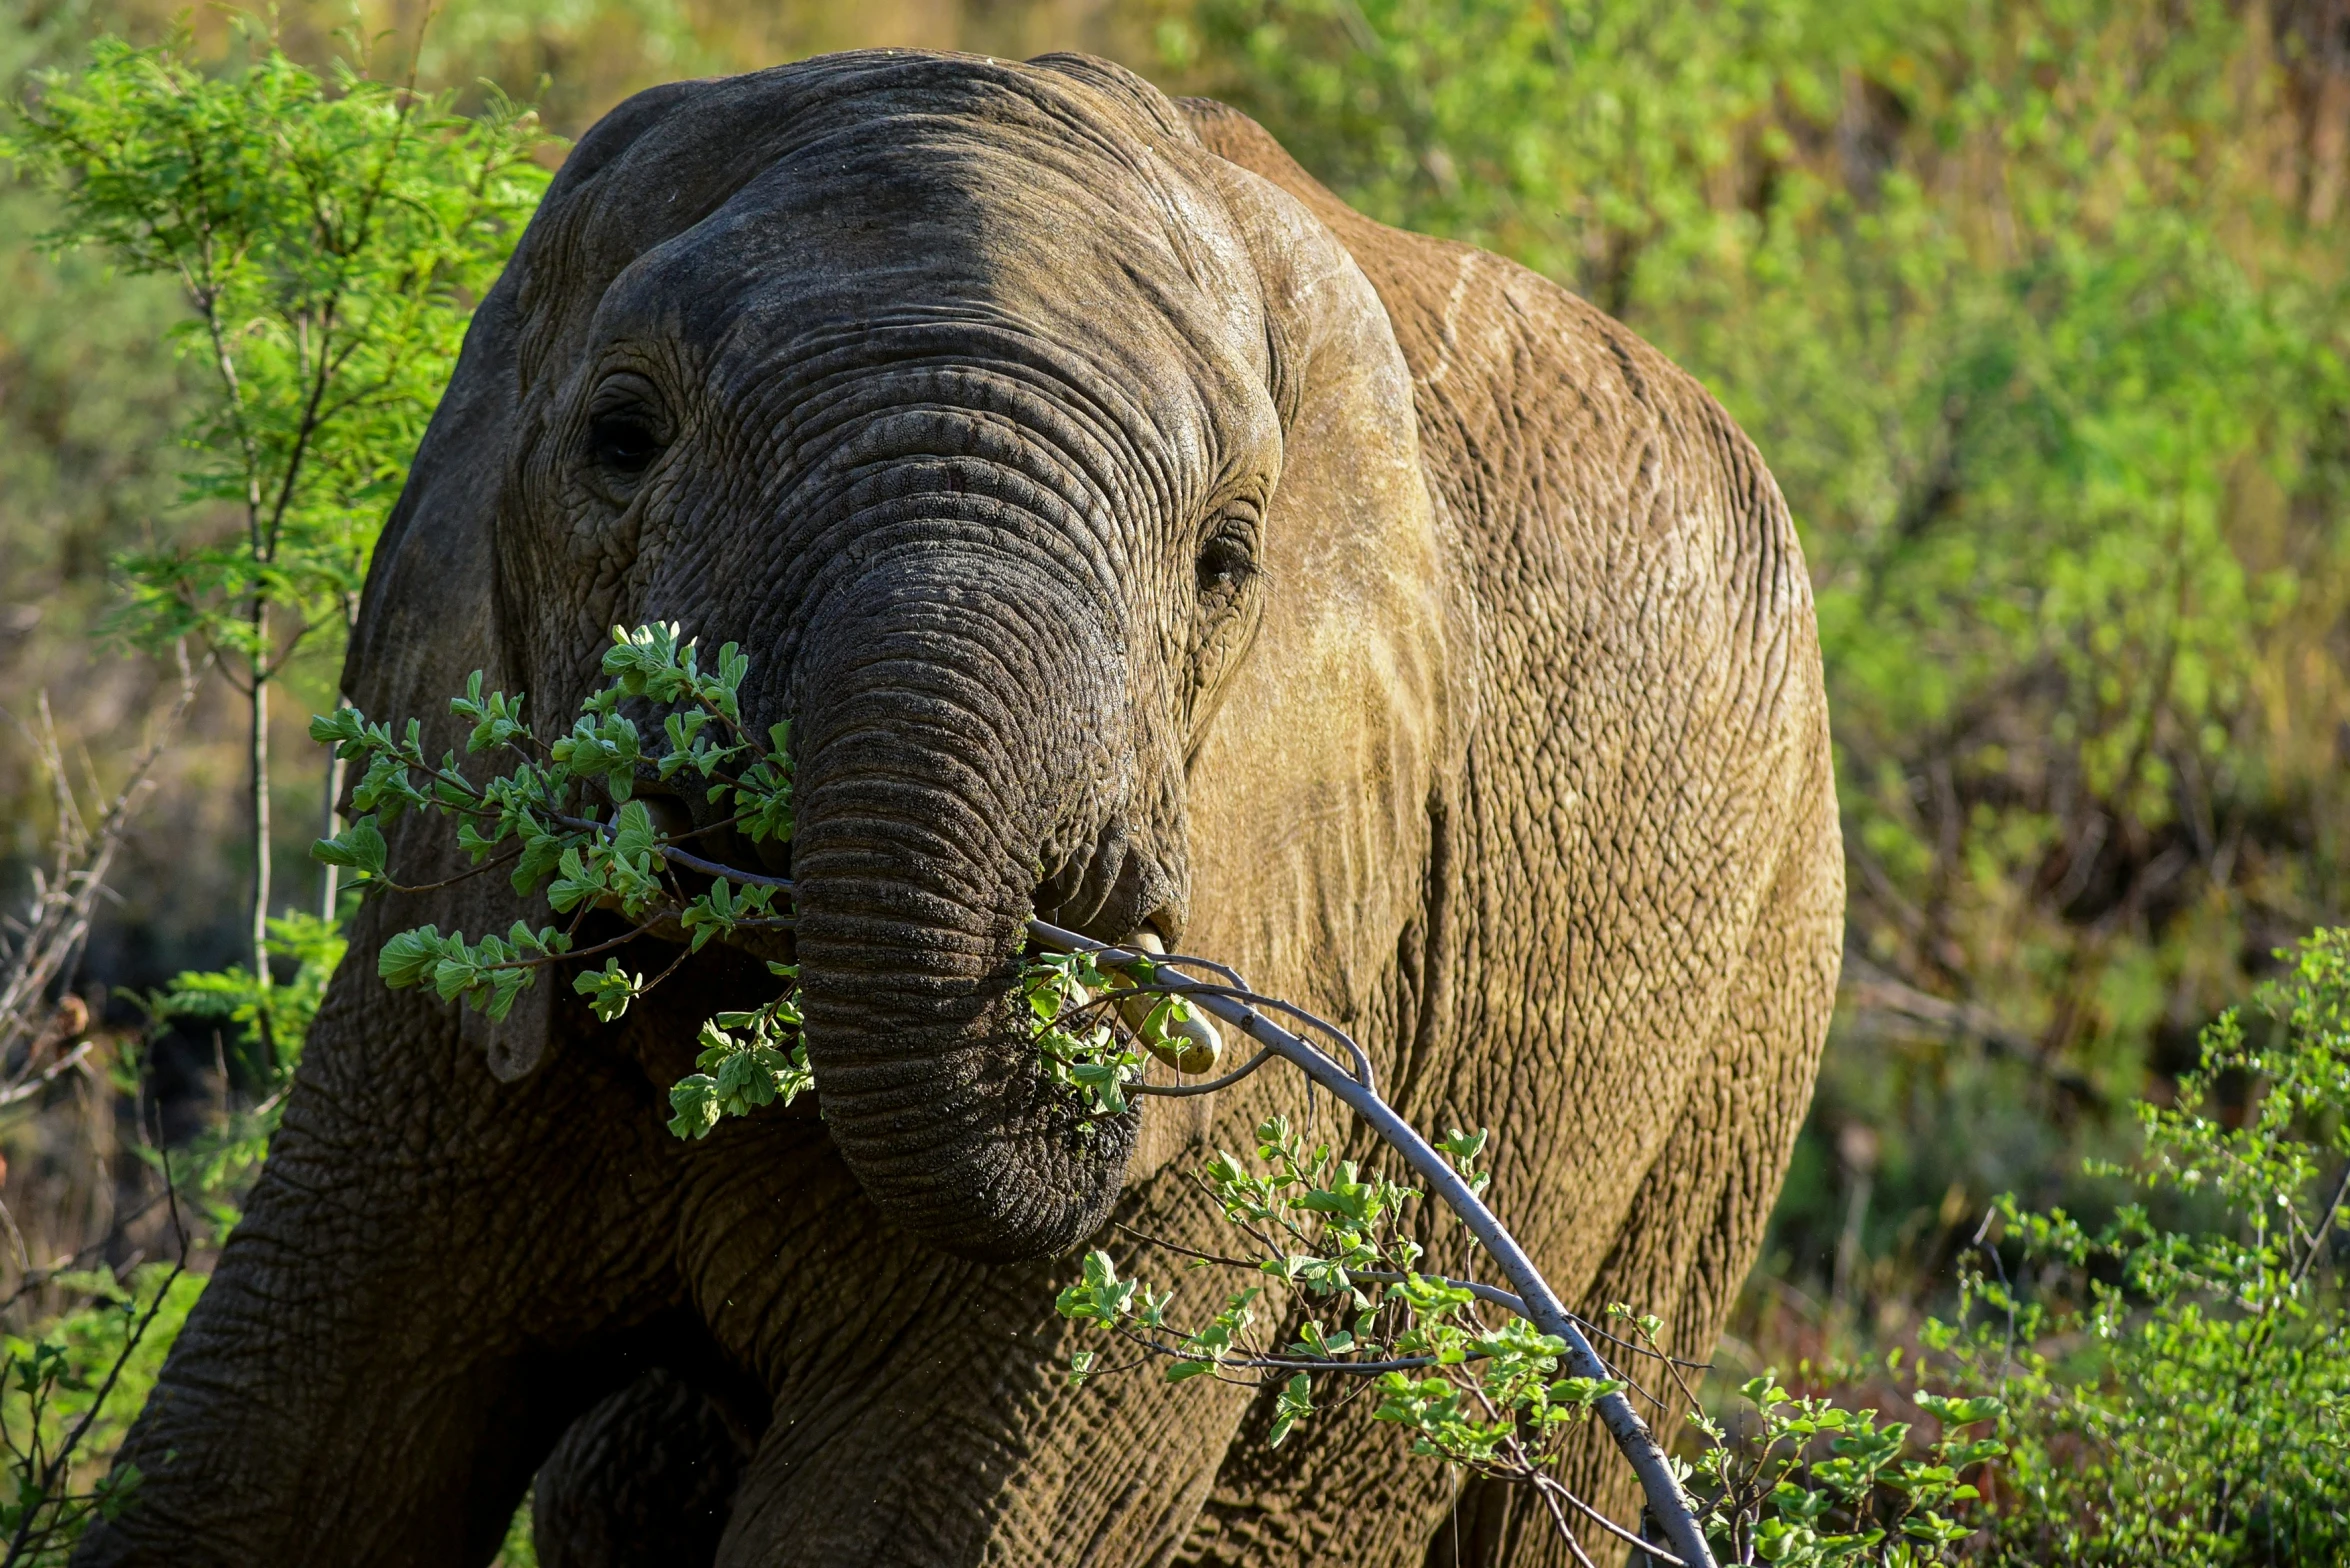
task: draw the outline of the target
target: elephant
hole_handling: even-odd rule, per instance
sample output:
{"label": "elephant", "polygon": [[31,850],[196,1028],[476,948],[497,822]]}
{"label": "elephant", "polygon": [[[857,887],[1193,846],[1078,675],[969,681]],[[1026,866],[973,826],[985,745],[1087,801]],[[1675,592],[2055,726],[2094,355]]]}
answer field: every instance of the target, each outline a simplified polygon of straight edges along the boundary
{"label": "elephant", "polygon": [[[747,651],[746,719],[791,721],[797,830],[787,850],[741,843],[691,794],[643,794],[731,863],[791,875],[812,1095],[681,1142],[663,1124],[704,1015],[774,994],[764,963],[727,943],[630,960],[677,974],[609,1026],[553,971],[499,1025],[376,979],[376,952],[401,928],[496,929],[530,912],[496,874],[362,906],[251,1198],[121,1455],[144,1475],[133,1504],[84,1540],[85,1564],[485,1564],[530,1484],[546,1563],[1395,1565],[1568,1559],[1522,1498],[1417,1459],[1356,1400],[1268,1448],[1269,1389],[1135,1374],[1071,1388],[1056,1294],[1086,1246],[1198,1296],[1165,1246],[1218,1247],[1197,1164],[1278,1112],[1369,1156],[1371,1142],[1282,1071],[1082,1127],[1014,1009],[1027,920],[1209,955],[1353,1033],[1414,1125],[1493,1129],[1490,1200],[1569,1304],[1637,1303],[1681,1356],[1707,1355],[1754,1255],[1806,1107],[1839,973],[1844,875],[1816,623],[1791,515],[1755,448],[1693,378],[1570,291],[1481,250],[1389,229],[1349,210],[1245,116],[1086,56],[998,59],[888,49],[644,91],[579,140],[477,315],[371,566],[343,688],[372,719],[422,718],[432,753],[462,740],[446,704],[477,668],[554,728],[596,687],[611,627],[656,622]],[[389,827],[395,871],[413,884],[465,870],[444,821],[411,813]],[[1636,1520],[1624,1466],[1596,1437],[1567,1462],[1579,1493]],[[1420,1217],[1434,1267],[1476,1270],[1457,1228]]]}

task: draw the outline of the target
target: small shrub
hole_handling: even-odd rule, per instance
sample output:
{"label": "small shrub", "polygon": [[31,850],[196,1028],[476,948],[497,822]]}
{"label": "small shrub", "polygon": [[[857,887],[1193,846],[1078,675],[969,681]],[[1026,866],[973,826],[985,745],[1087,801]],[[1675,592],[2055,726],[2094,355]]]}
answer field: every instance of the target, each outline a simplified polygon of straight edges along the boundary
{"label": "small shrub", "polygon": [[[2350,1560],[2350,1328],[2345,1316],[2343,1207],[2350,1190],[2350,930],[2323,930],[2289,953],[2290,969],[2258,993],[2253,1023],[2232,1012],[2203,1032],[2200,1062],[2171,1106],[2139,1104],[2142,1158],[2098,1173],[2131,1181],[2142,1196],[2094,1231],[2060,1209],[2036,1213],[2002,1197],[1961,1272],[1961,1307],[1952,1321],[1929,1321],[1906,1377],[1954,1392],[1913,1396],[1940,1431],[1931,1443],[1857,1405],[1857,1374],[1822,1379],[1831,1397],[1794,1398],[1769,1375],[1744,1387],[1755,1418],[1742,1440],[1706,1422],[1717,1443],[1700,1462],[1728,1560],[1800,1564],[1964,1560],[2003,1564],[2320,1566]],[[1898,1350],[1867,1381],[1905,1376]]]}
{"label": "small shrub", "polygon": [[47,1283],[81,1292],[87,1304],[48,1323],[36,1335],[0,1337],[6,1363],[0,1388],[0,1446],[5,1446],[5,1495],[0,1497],[0,1563],[9,1567],[62,1564],[92,1518],[112,1517],[135,1500],[141,1476],[133,1465],[109,1470],[111,1457],[148,1394],[203,1282],[181,1263],[149,1263],[120,1278],[111,1270],[98,1269],[55,1275]]}
{"label": "small shrub", "polygon": [[1985,1521],[1987,1556],[2008,1562],[2334,1564],[2350,1559],[2350,1326],[2343,1309],[2343,1207],[2350,1180],[2350,929],[2318,931],[2288,955],[2292,967],[2258,994],[2254,1024],[2231,1012],[2203,1033],[2200,1067],[2184,1080],[2174,1106],[2139,1105],[2144,1157],[2125,1173],[2144,1194],[2094,1233],[2060,1210],[2034,1215],[2003,1199],[1998,1212],[2022,1265],[2012,1275],[1997,1253],[1981,1253],[1965,1272],[1965,1311],[1928,1335],[1934,1362],[1979,1389],[2003,1389],[2010,1409],[1999,1434],[2010,1444]]}

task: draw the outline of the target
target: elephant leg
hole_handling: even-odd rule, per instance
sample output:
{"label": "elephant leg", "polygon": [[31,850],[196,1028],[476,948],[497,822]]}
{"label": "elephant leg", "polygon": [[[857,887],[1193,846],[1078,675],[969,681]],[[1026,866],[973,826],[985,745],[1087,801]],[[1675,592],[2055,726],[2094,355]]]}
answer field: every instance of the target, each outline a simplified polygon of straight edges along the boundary
{"label": "elephant leg", "polygon": [[1423,1560],[1431,1532],[1449,1515],[1455,1481],[1444,1465],[1411,1456],[1397,1428],[1370,1420],[1373,1403],[1356,1390],[1349,1405],[1338,1407],[1342,1389],[1316,1393],[1324,1409],[1277,1450],[1267,1444],[1273,1401],[1270,1389],[1256,1401],[1225,1459],[1212,1495],[1174,1561],[1184,1568],[1283,1568],[1328,1563],[1354,1568],[1410,1568]]}
{"label": "elephant leg", "polygon": [[652,1089],[633,1067],[584,1049],[516,1085],[499,1085],[458,1039],[454,1015],[408,993],[386,997],[372,973],[347,973],[336,982],[257,1189],[122,1452],[144,1477],[132,1505],[91,1531],[80,1563],[373,1568],[487,1563],[544,1453],[623,1368],[595,1351],[614,1326],[648,1317],[674,1288],[659,1253],[636,1242],[648,1202],[625,1181],[663,1154]]}
{"label": "elephant leg", "polygon": [[835,1277],[813,1311],[798,1301],[774,1413],[740,1484],[717,1562],[728,1568],[880,1568],[1018,1563],[1028,1568],[1157,1564],[1171,1557],[1207,1492],[1246,1397],[1242,1389],[1175,1387],[1142,1370],[1070,1390],[1066,1376],[1073,1333],[1052,1311],[1054,1293],[1075,1271],[1067,1262],[989,1268],[955,1261],[884,1231],[865,1246],[852,1221],[842,1242],[857,1271]]}
{"label": "elephant leg", "polygon": [[671,1369],[656,1367],[602,1401],[569,1429],[539,1472],[534,1491],[533,1526],[540,1568],[706,1568],[714,1562],[749,1448],[747,1437],[703,1389]]}
{"label": "elephant leg", "polygon": [[[1662,1341],[1669,1353],[1694,1362],[1708,1359],[1756,1257],[1812,1093],[1818,1057],[1834,1005],[1842,938],[1842,873],[1831,806],[1791,853],[1752,933],[1701,1069],[1675,1126],[1646,1176],[1580,1310],[1596,1322],[1613,1302],[1663,1319]],[[1456,1516],[1431,1544],[1430,1567],[1492,1563],[1563,1565],[1573,1562],[1537,1500],[1521,1487],[1487,1482],[1466,1487]],[[1604,1432],[1593,1422],[1567,1455],[1560,1476],[1575,1493],[1622,1524],[1637,1525],[1642,1509],[1637,1483]],[[1672,1405],[1664,1420],[1644,1402],[1641,1407],[1669,1448],[1683,1414],[1666,1370],[1652,1358],[1623,1357],[1626,1372]],[[1602,1566],[1623,1561],[1627,1551],[1599,1531],[1579,1532],[1590,1557]],[[1699,1374],[1683,1369],[1693,1390]]]}

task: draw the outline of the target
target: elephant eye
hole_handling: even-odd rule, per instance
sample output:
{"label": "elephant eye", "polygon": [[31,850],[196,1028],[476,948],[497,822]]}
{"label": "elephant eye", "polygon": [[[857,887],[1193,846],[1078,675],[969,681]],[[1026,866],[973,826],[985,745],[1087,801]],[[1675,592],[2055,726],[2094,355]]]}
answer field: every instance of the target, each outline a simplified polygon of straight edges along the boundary
{"label": "elephant eye", "polygon": [[591,441],[597,462],[609,470],[626,475],[637,475],[649,468],[661,451],[659,434],[642,417],[626,412],[614,412],[598,416],[591,425]]}
{"label": "elephant eye", "polygon": [[1256,570],[1252,542],[1240,529],[1225,527],[1212,536],[1201,549],[1196,565],[1197,586],[1203,605],[1214,611],[1229,605]]}

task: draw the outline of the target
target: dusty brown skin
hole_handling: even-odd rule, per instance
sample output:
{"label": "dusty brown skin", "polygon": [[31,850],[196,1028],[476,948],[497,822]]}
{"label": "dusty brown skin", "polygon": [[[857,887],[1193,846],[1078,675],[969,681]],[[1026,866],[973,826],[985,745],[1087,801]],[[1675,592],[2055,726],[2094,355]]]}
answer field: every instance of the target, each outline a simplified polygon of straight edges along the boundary
{"label": "dusty brown skin", "polygon": [[[844,56],[635,98],[583,139],[478,323],[376,563],[346,685],[370,715],[437,714],[476,666],[553,722],[589,688],[607,626],[664,618],[753,654],[753,716],[796,721],[803,971],[821,1100],[676,1143],[661,1121],[704,1011],[761,993],[757,964],[713,948],[617,1028],[599,1028],[558,978],[496,1038],[374,978],[374,947],[405,925],[502,926],[519,912],[494,880],[370,906],[314,1036],[264,1178],[127,1451],[148,1475],[137,1508],[90,1540],[84,1562],[324,1565],[485,1563],[533,1471],[548,1564],[709,1561],[711,1499],[731,1492],[718,1563],[1402,1564],[1552,1555],[1506,1500],[1451,1492],[1356,1404],[1269,1457],[1249,1391],[1136,1377],[1068,1392],[1052,1294],[1089,1236],[1163,1279],[1176,1272],[1103,1219],[1198,1243],[1217,1229],[1180,1179],[1200,1151],[1303,1099],[1280,1071],[1086,1141],[1040,1078],[1008,1001],[1021,924],[1033,909],[1112,938],[1146,923],[1357,1032],[1400,1110],[1420,1125],[1497,1128],[1494,1201],[1569,1300],[1644,1303],[1685,1354],[1705,1353],[1758,1244],[1809,1090],[1837,974],[1842,872],[1811,598],[1786,508],[1754,449],[1696,384],[1588,304],[1495,257],[1369,224],[1315,185],[1252,122],[1210,103],[1173,104],[1114,66],[890,53]],[[421,878],[446,827],[399,831],[395,864]],[[1594,1449],[1580,1484],[1628,1513],[1617,1462]]]}

